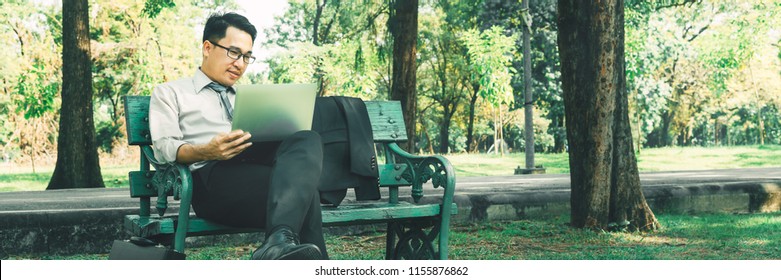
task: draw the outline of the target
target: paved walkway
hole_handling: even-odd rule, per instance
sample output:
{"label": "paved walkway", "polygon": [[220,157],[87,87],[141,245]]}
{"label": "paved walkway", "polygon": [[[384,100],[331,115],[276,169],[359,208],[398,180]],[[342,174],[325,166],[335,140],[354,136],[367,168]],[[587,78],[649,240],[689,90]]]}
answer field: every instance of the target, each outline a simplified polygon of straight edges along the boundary
{"label": "paved walkway", "polygon": [[[30,192],[12,192],[0,193],[0,222],[3,215],[11,213],[49,212],[69,212],[107,210],[138,209],[137,199],[131,199],[127,188],[108,188],[106,189],[79,189]],[[723,190],[764,185],[781,185],[781,167],[777,168],[758,168],[657,172],[640,173],[641,183],[649,196],[661,190],[697,189],[710,187],[711,192],[716,188]],[[457,178],[456,189],[456,200],[464,200],[474,196],[489,197],[513,194],[518,195],[530,195],[543,193],[558,194],[569,196],[570,178],[568,174],[540,174],[536,175],[518,175]],[[423,187],[427,194],[436,200],[438,191]],[[176,202],[172,202],[172,207],[176,207]],[[353,199],[348,193],[347,199]]]}
{"label": "paved walkway", "polygon": [[[12,192],[0,193],[0,216],[7,213],[31,211],[77,211],[81,210],[138,208],[137,200],[130,198],[128,188],[108,188],[106,189],[85,189],[57,190],[33,192]],[[699,187],[714,186],[755,185],[761,183],[772,183],[781,184],[781,167],[777,168],[758,168],[657,172],[640,173],[641,183],[645,189],[671,187]],[[569,192],[570,178],[568,174],[540,174],[536,175],[518,175],[457,178],[456,189],[456,196],[489,195],[512,193]],[[424,188],[428,193],[433,194],[429,188]]]}

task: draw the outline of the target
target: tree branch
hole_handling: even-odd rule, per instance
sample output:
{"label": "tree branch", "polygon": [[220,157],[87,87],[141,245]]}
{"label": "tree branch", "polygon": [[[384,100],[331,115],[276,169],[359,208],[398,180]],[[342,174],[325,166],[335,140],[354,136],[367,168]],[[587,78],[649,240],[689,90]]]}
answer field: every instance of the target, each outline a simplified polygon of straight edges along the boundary
{"label": "tree branch", "polygon": [[[704,26],[696,33],[691,37],[687,39],[685,39],[689,42],[693,41],[695,39],[702,34],[706,30],[709,28],[710,23],[708,23],[708,24]],[[685,34],[684,35],[685,37]]]}
{"label": "tree branch", "polygon": [[321,5],[320,0],[317,0],[315,6],[316,4],[316,8],[315,17],[313,21],[313,43],[315,46],[319,46],[319,31],[320,19],[322,15],[324,8],[327,3],[327,0],[323,0],[322,4]]}
{"label": "tree branch", "polygon": [[[671,1],[668,3],[657,4],[655,7],[655,11],[659,11],[663,9],[677,7],[687,5],[691,5],[696,3],[699,4],[703,1],[701,0],[682,0],[680,1]],[[667,2],[665,1],[658,1],[661,2]]]}
{"label": "tree branch", "polygon": [[11,28],[17,36],[20,46],[21,56],[23,56],[25,55],[24,50],[24,42],[20,32],[19,31],[16,26],[9,21],[11,20],[7,20],[8,23]]}

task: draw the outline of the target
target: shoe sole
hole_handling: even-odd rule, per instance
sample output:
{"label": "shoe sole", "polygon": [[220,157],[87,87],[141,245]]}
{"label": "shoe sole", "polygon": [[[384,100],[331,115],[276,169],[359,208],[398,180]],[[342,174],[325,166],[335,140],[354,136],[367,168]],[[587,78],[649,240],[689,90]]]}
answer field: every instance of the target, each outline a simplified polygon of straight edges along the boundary
{"label": "shoe sole", "polygon": [[322,259],[322,255],[317,246],[311,245],[313,246],[308,246],[297,249],[287,253],[279,257],[278,260],[317,260]]}

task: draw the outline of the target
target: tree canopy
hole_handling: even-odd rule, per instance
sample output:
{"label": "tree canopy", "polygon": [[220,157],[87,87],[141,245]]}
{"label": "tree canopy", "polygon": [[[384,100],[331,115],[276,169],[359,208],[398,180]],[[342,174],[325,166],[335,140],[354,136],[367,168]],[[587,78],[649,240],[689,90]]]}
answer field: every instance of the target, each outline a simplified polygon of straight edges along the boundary
{"label": "tree canopy", "polygon": [[[781,144],[781,14],[781,4],[771,0],[626,1],[626,71],[630,121],[637,152],[647,146]],[[414,150],[429,152],[488,151],[498,133],[512,152],[524,150],[523,115],[515,106],[491,107],[499,100],[517,104],[524,88],[520,37],[523,20],[519,1],[461,0],[419,1],[416,66],[417,115]],[[208,13],[238,10],[234,1],[202,1],[137,0],[123,1],[89,0],[95,123],[98,146],[106,153],[117,153],[124,149],[123,112],[118,100],[124,94],[148,95],[155,84],[192,74],[200,59],[197,48],[200,29]],[[390,2],[382,0],[343,1],[327,0],[294,0],[270,28],[261,31],[268,35],[257,47],[279,50],[265,61],[268,67],[240,82],[287,82],[322,81],[324,95],[344,95],[372,99],[389,99],[392,86],[393,41],[388,24],[393,12]],[[62,10],[58,5],[45,5],[35,1],[8,0],[0,3],[0,89],[0,146],[7,157],[25,162],[54,158],[61,101]],[[556,0],[531,1],[531,66],[534,112],[535,150],[541,152],[564,152],[567,146],[561,84],[561,65],[557,47]]]}

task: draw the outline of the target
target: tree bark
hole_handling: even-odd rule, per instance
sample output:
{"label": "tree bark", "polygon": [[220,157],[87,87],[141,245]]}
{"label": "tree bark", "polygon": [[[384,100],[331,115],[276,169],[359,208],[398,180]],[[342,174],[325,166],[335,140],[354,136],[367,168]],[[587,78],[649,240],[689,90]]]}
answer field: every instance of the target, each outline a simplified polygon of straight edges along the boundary
{"label": "tree bark", "polygon": [[[453,98],[446,95],[443,95],[444,100],[440,101],[442,106],[443,112],[443,118],[440,124],[440,144],[439,153],[446,154],[450,152],[449,145],[449,131],[452,123],[452,119],[458,107],[459,98]],[[445,93],[444,84],[443,85],[443,94]]]}
{"label": "tree bark", "polygon": [[625,81],[624,40],[624,0],[609,0],[596,2],[573,0],[559,0],[559,29],[558,40],[562,69],[562,84],[564,95],[566,123],[569,147],[571,183],[571,223],[574,227],[606,229],[653,230],[659,228],[659,224],[646,202],[641,189],[628,116],[628,102]]}
{"label": "tree bark", "polygon": [[89,29],[89,6],[87,0],[63,0],[62,4],[63,10],[63,45],[62,56],[63,62],[62,103],[59,127],[58,144],[58,154],[55,169],[47,189],[86,188],[104,188],[99,162],[93,119],[92,90],[92,82]]}
{"label": "tree bark", "polygon": [[474,138],[474,127],[476,103],[479,94],[480,87],[479,83],[472,83],[472,91],[469,97],[469,115],[467,129],[467,138],[466,140],[467,152],[477,152],[477,144]]}
{"label": "tree bark", "polygon": [[449,153],[449,130],[451,122],[452,115],[446,107],[443,112],[443,121],[440,125],[440,141],[439,154],[445,154]]}
{"label": "tree bark", "polygon": [[393,61],[391,95],[391,99],[401,101],[408,139],[405,148],[409,151],[415,150],[416,112],[417,108],[416,75],[416,63],[418,27],[418,0],[395,0],[392,5],[393,13],[389,21],[389,28],[393,37]]}

